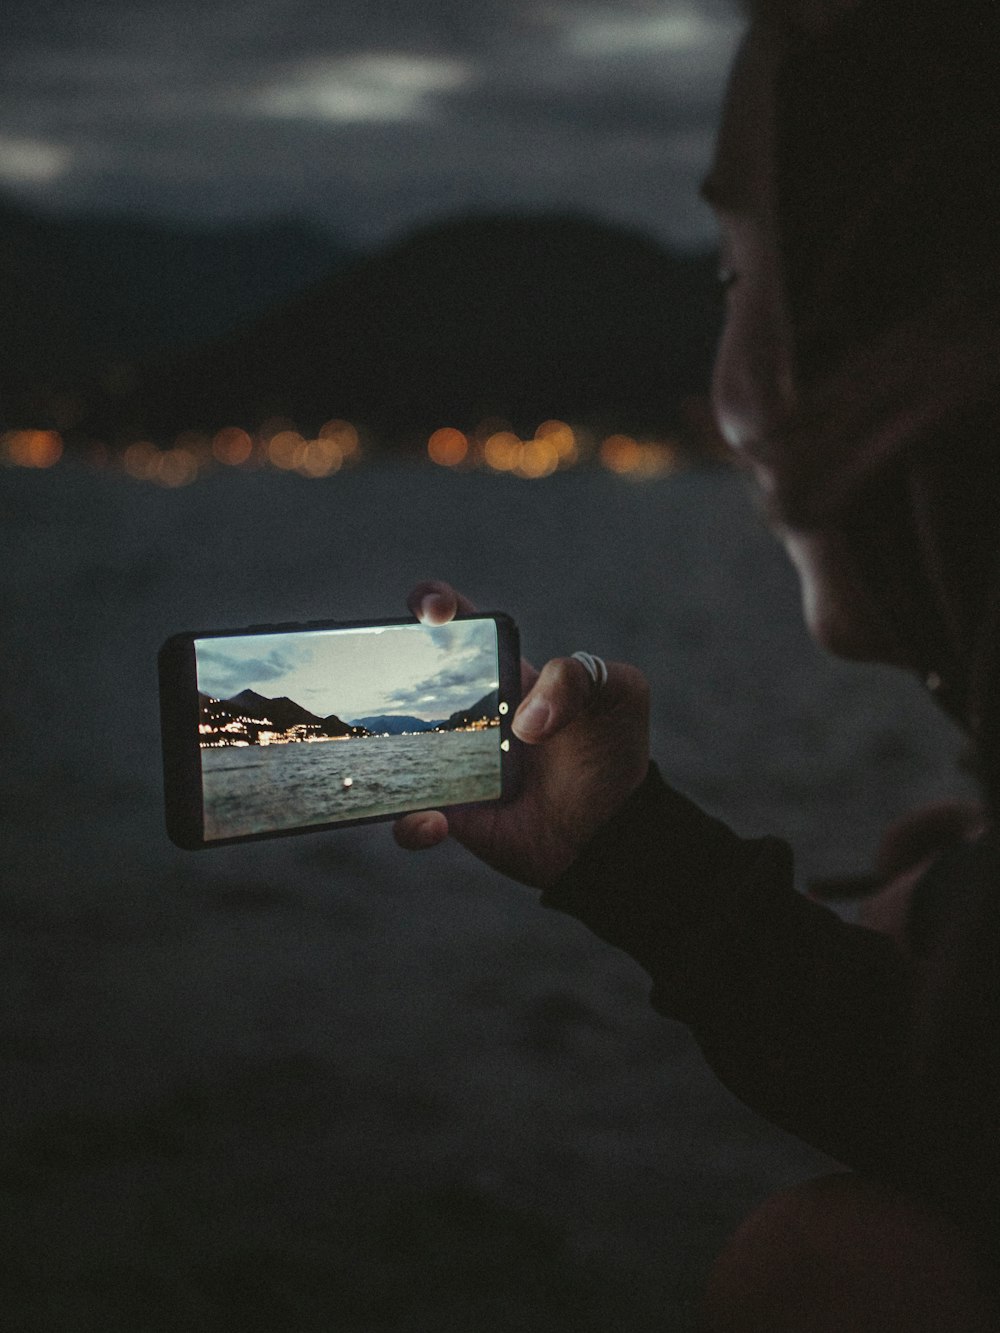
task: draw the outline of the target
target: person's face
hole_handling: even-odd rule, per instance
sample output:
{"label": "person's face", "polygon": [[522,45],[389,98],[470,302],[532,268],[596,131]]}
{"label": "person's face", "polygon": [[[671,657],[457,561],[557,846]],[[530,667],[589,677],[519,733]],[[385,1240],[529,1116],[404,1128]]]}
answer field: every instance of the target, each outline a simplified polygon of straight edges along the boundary
{"label": "person's face", "polygon": [[[776,219],[774,85],[778,59],[777,41],[765,33],[752,32],[740,53],[731,78],[713,166],[702,192],[717,213],[721,231],[720,278],[725,287],[726,313],[715,364],[712,388],[713,411],[725,440],[750,467],[765,494],[773,489],[775,476],[759,458],[759,447],[775,436],[795,411],[797,398],[792,335],[782,272]],[[900,650],[869,599],[847,540],[836,533],[778,530],[798,573],[806,621],[814,638],[843,657],[900,662]]]}

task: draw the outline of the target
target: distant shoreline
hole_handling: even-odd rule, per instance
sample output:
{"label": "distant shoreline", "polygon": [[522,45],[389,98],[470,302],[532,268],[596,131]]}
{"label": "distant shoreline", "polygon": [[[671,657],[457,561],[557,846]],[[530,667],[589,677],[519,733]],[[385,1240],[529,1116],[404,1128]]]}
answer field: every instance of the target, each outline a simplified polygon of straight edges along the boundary
{"label": "distant shoreline", "polygon": [[361,736],[342,735],[338,736],[311,735],[305,736],[282,736],[272,739],[251,741],[246,739],[201,741],[198,748],[205,750],[228,748],[246,748],[282,745],[313,744],[331,742],[385,740],[408,736],[450,735],[462,732],[475,732],[500,727],[500,716],[462,727],[430,728],[420,731],[408,731],[397,733],[384,732]]}

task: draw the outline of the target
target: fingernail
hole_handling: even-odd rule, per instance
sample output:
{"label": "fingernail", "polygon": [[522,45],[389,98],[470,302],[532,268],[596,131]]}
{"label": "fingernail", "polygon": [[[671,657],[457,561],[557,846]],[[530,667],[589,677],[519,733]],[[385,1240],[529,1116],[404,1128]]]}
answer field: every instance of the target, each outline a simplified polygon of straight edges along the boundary
{"label": "fingernail", "polygon": [[540,697],[529,701],[516,713],[513,723],[514,732],[524,739],[539,738],[546,732],[551,716],[551,705]]}
{"label": "fingernail", "polygon": [[421,602],[421,618],[434,621],[444,620],[448,615],[451,609],[448,601],[442,594],[432,593],[425,596]]}
{"label": "fingernail", "polygon": [[415,832],[420,845],[425,848],[434,844],[437,840],[436,834],[437,828],[436,820],[432,817],[427,816],[420,820],[416,827]]}

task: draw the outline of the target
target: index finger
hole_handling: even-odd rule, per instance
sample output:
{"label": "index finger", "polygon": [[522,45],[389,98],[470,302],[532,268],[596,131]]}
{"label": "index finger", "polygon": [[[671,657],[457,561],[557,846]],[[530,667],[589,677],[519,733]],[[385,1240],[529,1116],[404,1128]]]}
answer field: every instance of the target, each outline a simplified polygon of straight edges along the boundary
{"label": "index finger", "polygon": [[444,581],[429,580],[420,583],[413,588],[407,598],[407,604],[410,611],[418,620],[431,625],[442,625],[453,619],[456,614],[475,614],[476,606]]}

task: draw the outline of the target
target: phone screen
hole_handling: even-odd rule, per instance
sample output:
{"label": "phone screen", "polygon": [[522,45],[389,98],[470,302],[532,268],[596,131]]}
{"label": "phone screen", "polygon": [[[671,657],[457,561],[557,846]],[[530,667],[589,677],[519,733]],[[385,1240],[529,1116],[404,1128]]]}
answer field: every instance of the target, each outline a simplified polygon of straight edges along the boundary
{"label": "phone screen", "polygon": [[192,635],[197,706],[197,772],[200,777],[201,844],[391,816],[414,810],[501,799],[511,703],[501,692],[501,664],[496,617],[458,619],[439,627],[402,623]]}

